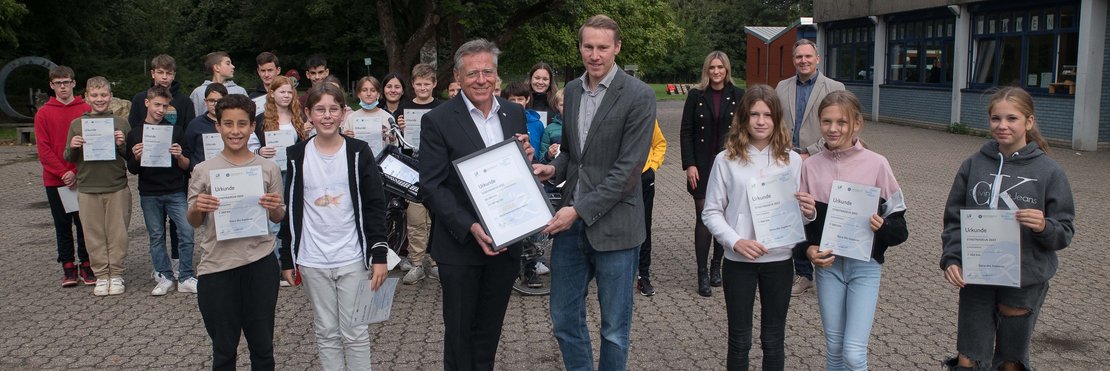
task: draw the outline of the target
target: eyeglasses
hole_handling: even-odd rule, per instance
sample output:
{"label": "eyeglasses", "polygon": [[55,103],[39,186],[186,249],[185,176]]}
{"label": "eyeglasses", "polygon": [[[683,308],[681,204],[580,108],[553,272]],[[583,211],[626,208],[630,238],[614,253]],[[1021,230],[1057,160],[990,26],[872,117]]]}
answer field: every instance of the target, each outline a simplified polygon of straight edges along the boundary
{"label": "eyeglasses", "polygon": [[343,109],[337,106],[333,107],[327,107],[329,108],[321,107],[317,107],[313,108],[312,112],[320,116],[328,115],[329,116],[338,114],[343,112]]}
{"label": "eyeglasses", "polygon": [[69,86],[74,84],[76,82],[73,80],[63,80],[61,81],[51,81],[50,83],[51,85],[56,87]]}
{"label": "eyeglasses", "polygon": [[490,68],[485,69],[477,70],[472,70],[465,73],[465,77],[468,79],[473,79],[477,78],[482,75],[489,77],[493,77],[497,76],[497,70]]}

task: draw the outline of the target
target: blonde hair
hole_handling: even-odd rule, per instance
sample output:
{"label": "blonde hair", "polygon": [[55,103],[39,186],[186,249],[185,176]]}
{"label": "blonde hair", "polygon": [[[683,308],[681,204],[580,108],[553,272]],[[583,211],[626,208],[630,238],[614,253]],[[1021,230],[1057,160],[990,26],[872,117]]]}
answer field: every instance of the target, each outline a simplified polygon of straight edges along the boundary
{"label": "blonde hair", "polygon": [[709,89],[711,81],[709,75],[709,70],[711,62],[718,59],[721,61],[725,69],[725,83],[731,83],[731,66],[729,58],[723,51],[716,50],[709,53],[705,58],[701,72],[701,77],[696,87],[698,89],[704,92]]}
{"label": "blonde hair", "polygon": [[[1034,103],[1032,97],[1022,88],[1010,86],[1000,88],[992,94],[990,102],[987,108],[988,118],[996,103],[1004,100],[1012,104],[1021,113],[1026,116],[1027,120],[1034,118],[1035,112]],[[1027,143],[1036,143],[1046,154],[1049,153],[1049,147],[1047,142],[1041,134],[1034,120],[1031,128],[1026,131],[1025,139]]]}
{"label": "blonde hair", "polygon": [[770,110],[773,123],[770,139],[770,153],[774,156],[776,163],[784,165],[789,162],[789,151],[791,147],[791,139],[782,120],[783,112],[781,103],[774,89],[767,85],[758,84],[748,88],[742,98],[733,118],[733,122],[726,138],[725,147],[728,160],[738,160],[744,164],[751,164],[751,159],[746,148],[752,141],[749,131],[751,110],[755,103],[762,102],[767,105]]}
{"label": "blonde hair", "polygon": [[852,92],[845,90],[839,90],[828,94],[821,102],[818,110],[819,114],[829,107],[836,106],[841,109],[843,115],[848,117],[851,121],[860,124],[857,126],[849,125],[849,130],[846,134],[853,140],[858,139],[858,133],[862,130],[863,120],[861,104],[857,97]]}
{"label": "blonde hair", "polygon": [[[280,128],[278,107],[275,100],[272,95],[267,97],[263,115],[263,131],[274,131]],[[306,133],[304,127],[304,120],[302,113],[301,105],[297,97],[297,91],[293,88],[293,96],[289,107],[292,117],[292,123],[300,138],[304,138]],[[275,76],[269,87],[270,94],[285,85],[293,86],[292,81],[288,78],[284,76]]]}
{"label": "blonde hair", "polygon": [[101,76],[95,76],[88,79],[86,85],[86,90],[97,88],[105,88],[111,91],[111,85],[109,81],[105,77]]}

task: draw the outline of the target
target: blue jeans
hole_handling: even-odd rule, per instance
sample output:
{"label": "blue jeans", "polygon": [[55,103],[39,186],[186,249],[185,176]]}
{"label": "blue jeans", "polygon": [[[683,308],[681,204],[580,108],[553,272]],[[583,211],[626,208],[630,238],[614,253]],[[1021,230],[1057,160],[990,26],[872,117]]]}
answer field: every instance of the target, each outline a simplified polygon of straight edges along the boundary
{"label": "blue jeans", "polygon": [[827,347],[827,370],[867,370],[868,344],[880,287],[881,265],[873,260],[863,261],[837,256],[829,268],[816,267],[814,272],[817,294]]}
{"label": "blue jeans", "polygon": [[552,285],[550,297],[550,308],[554,334],[559,344],[565,368],[569,371],[594,370],[589,330],[587,326],[586,299],[590,280],[596,277],[601,316],[601,338],[599,370],[626,370],[633,305],[633,287],[638,256],[638,247],[615,251],[597,251],[591,246],[586,237],[584,223],[579,219],[567,230],[555,236],[552,248],[551,265]]}
{"label": "blue jeans", "polygon": [[194,231],[185,216],[188,208],[186,194],[182,192],[156,196],[140,196],[140,202],[149,238],[149,248],[153,269],[167,278],[173,278],[173,273],[169,256],[166,251],[165,220],[167,216],[177,225],[178,236],[180,243],[179,247],[180,255],[178,280],[184,281],[194,276],[193,263]]}

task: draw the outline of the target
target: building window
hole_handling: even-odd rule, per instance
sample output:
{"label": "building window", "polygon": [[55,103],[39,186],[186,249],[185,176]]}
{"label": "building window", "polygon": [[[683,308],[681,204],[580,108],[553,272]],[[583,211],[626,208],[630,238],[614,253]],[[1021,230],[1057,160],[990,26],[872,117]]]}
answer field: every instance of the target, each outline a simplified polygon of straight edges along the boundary
{"label": "building window", "polygon": [[1033,91],[1048,91],[1052,85],[1075,84],[1078,49],[1078,8],[1075,3],[1058,4],[1027,8],[996,10],[976,13],[973,19],[973,71],[971,87],[976,88],[986,88],[1005,85],[1020,86]]}
{"label": "building window", "polygon": [[853,25],[846,25],[842,26],[832,25],[828,34],[828,54],[825,60],[828,66],[828,74],[831,78],[844,82],[854,81],[869,82],[873,79],[873,57],[875,27],[868,22],[862,25],[857,22]]}
{"label": "building window", "polygon": [[887,38],[888,44],[888,68],[887,83],[898,84],[923,84],[952,85],[952,64],[953,58],[955,18],[948,16],[931,18],[915,17],[906,20],[893,21],[888,24],[889,34]]}

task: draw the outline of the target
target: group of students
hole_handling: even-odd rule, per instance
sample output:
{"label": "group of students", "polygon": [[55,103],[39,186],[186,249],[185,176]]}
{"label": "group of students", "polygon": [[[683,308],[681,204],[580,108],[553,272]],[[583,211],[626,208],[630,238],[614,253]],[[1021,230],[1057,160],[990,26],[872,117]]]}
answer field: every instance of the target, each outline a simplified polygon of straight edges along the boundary
{"label": "group of students", "polygon": [[[710,279],[723,282],[728,322],[727,369],[749,369],[754,298],[758,290],[761,306],[760,340],[763,352],[762,369],[784,369],[785,359],[784,342],[788,309],[796,263],[812,265],[826,345],[826,367],[830,370],[867,370],[868,344],[878,298],[885,251],[907,240],[906,202],[887,158],[869,149],[859,137],[864,123],[860,101],[849,90],[809,91],[820,96],[799,98],[797,116],[789,114],[795,91],[783,92],[817,80],[816,64],[819,60],[812,42],[804,39],[795,45],[795,62],[800,75],[785,81],[776,90],[766,85],[749,86],[734,103],[729,98],[729,86],[722,87],[713,67],[729,68],[726,54],[714,51],[706,59],[701,90],[692,91],[691,96],[716,95],[709,107],[697,97],[686,103],[692,114],[722,116],[721,111],[734,104],[736,111],[727,113],[719,147],[706,180],[698,179],[698,162],[687,165],[691,190],[701,187],[705,197],[697,205],[699,221],[723,248],[724,263],[719,276],[710,278],[704,267],[709,248],[699,251],[699,292],[707,297]],[[951,370],[1009,370],[1030,369],[1029,347],[1034,327],[1058,263],[1055,252],[1068,246],[1074,234],[1074,205],[1067,177],[1061,167],[1047,155],[1049,147],[1037,129],[1032,97],[1019,87],[1002,87],[992,94],[987,110],[991,139],[960,166],[948,196],[944,213],[940,266],[947,281],[960,289],[956,356],[944,361]],[[1014,209],[1021,230],[1020,287],[969,284],[963,281],[960,210],[998,208]],[[834,180],[879,188],[880,203],[868,226],[875,235],[869,260],[836,256],[820,247]],[[805,241],[795,244],[767,246],[758,243],[748,197],[752,182],[783,176],[792,177],[788,191],[795,195],[804,224]],[[799,146],[799,134],[815,129],[821,136]],[[806,101],[817,102],[811,128],[800,127],[810,121]],[[685,146],[695,141],[684,141],[683,153],[694,152]]]}
{"label": "group of students", "polygon": [[[176,285],[178,291],[198,293],[198,303],[213,345],[213,368],[233,368],[240,334],[246,335],[253,367],[273,367],[272,339],[279,278],[287,284],[302,282],[312,305],[321,362],[326,369],[370,369],[369,329],[349,323],[359,282],[369,279],[376,290],[387,275],[384,225],[387,197],[375,156],[380,149],[354,137],[354,119],[379,116],[404,128],[404,109],[431,109],[442,103],[431,96],[437,81],[434,68],[420,64],[413,69],[413,99],[405,99],[403,78],[393,73],[381,81],[365,76],[355,86],[359,110],[347,108],[345,92],[319,57],[306,69],[313,86],[302,100],[296,96],[296,80],[281,75],[276,56],[263,52],[256,60],[263,83],[253,100],[232,82],[234,67],[226,53],[215,52],[204,58],[212,77],[186,98],[175,79],[174,58],[161,54],[152,61],[150,89],[135,95],[128,120],[110,113],[111,86],[103,76],[88,79],[83,99],[73,93],[74,73],[67,66],[51,69],[50,84],[56,95],[36,114],[35,126],[44,182],[58,238],[58,262],[63,264],[63,286],[92,285],[96,296],[124,293],[123,269],[132,197],[126,172],[137,174],[141,205],[148,232],[156,295],[164,295]],[[723,284],[728,318],[728,369],[748,369],[754,299],[757,288],[762,301],[761,330],[764,369],[784,369],[785,326],[796,262],[811,263],[826,340],[828,369],[867,369],[867,344],[877,303],[885,250],[908,240],[905,199],[888,161],[858,139],[864,123],[859,100],[845,89],[822,93],[814,112],[820,141],[799,151],[805,107],[800,118],[787,113],[780,93],[765,84],[727,90],[728,56],[716,51],[706,58],[702,87],[709,104],[697,103],[726,127],[718,134],[722,142],[705,173],[684,159],[691,188],[704,190],[697,219],[723,248],[719,277],[699,268],[699,287],[719,281]],[[993,94],[988,107],[991,140],[960,166],[945,209],[942,264],[945,280],[960,288],[957,356],[947,362],[954,369],[1028,369],[1031,334],[1057,266],[1056,251],[1067,246],[1074,234],[1074,207],[1066,174],[1050,157],[1036,126],[1031,96],[1019,88],[1005,87]],[[960,209],[997,207],[1004,197],[1021,224],[1021,288],[966,284],[961,276]],[[869,221],[875,240],[870,261],[837,256],[819,249],[833,181],[845,181],[879,188],[881,205]],[[258,167],[265,192],[259,201],[276,233],[217,241],[212,214],[221,202],[211,193],[211,171]],[[746,190],[749,182],[788,171],[805,225],[805,242],[786,246],[766,246],[756,243]],[[534,163],[546,163],[560,153],[562,100],[549,65],[538,63],[529,73],[528,82],[510,83],[502,96],[525,107]],[[411,241],[406,284],[437,274],[434,260],[425,263],[430,216],[420,203],[410,203],[407,214]],[[116,149],[114,161],[85,161],[83,127],[87,119],[111,119]],[[172,125],[171,167],[142,167],[144,125]],[[291,131],[297,140],[284,150],[288,166],[284,171],[273,160],[279,149],[266,145],[266,132]],[[64,209],[65,190],[75,190],[82,218]],[[167,254],[164,224],[168,217],[175,247]],[[383,125],[382,142],[397,143],[398,139]],[[202,252],[194,272],[192,259],[194,243]],[[207,150],[216,134],[223,149]],[[699,254],[699,267],[708,260],[708,248]],[[796,56],[813,44],[795,44]],[[532,275],[545,268],[529,263]],[[641,250],[641,279],[647,278]],[[544,121],[536,111],[551,112]],[[799,87],[816,79],[811,74]]]}
{"label": "group of students", "polygon": [[[319,55],[309,59],[306,72],[313,85],[307,95],[297,98],[297,73],[292,70],[283,77],[277,56],[265,51],[256,58],[261,85],[249,94],[233,82],[234,66],[226,52],[213,52],[204,57],[204,66],[212,75],[189,95],[181,93],[173,57],[159,54],[151,60],[151,87],[135,95],[128,119],[117,117],[108,109],[112,98],[111,86],[102,76],[88,79],[83,98],[74,94],[74,71],[63,66],[52,69],[49,80],[55,95],[36,115],[36,130],[44,181],[58,237],[58,262],[63,263],[63,287],[73,287],[82,279],[99,296],[124,293],[123,263],[127,251],[131,204],[127,173],[136,174],[155,282],[151,295],[162,296],[173,290],[198,294],[198,303],[213,344],[214,368],[233,367],[240,331],[247,337],[254,367],[272,366],[272,328],[278,287],[302,282],[313,306],[322,362],[327,369],[369,369],[368,328],[349,325],[358,281],[370,278],[376,290],[385,278],[385,234],[386,196],[375,155],[382,150],[355,138],[354,122],[362,118],[380,118],[382,143],[399,144],[388,123],[395,122],[403,134],[406,109],[433,109],[443,102],[433,96],[437,73],[431,65],[419,64],[412,70],[412,99],[406,98],[403,76],[392,72],[382,82],[369,75],[356,82],[357,111],[346,107],[346,94]],[[271,235],[216,241],[212,215],[220,201],[211,195],[209,173],[216,170],[260,166],[266,194],[258,202],[269,211]],[[549,65],[540,62],[530,73],[528,82],[511,83],[502,97],[527,107],[528,127],[538,161],[548,161],[559,153],[561,99]],[[406,215],[409,241],[404,280],[409,285],[429,276],[438,279],[438,271],[426,248],[431,218],[421,203],[409,202]],[[85,161],[82,155],[84,121],[104,117],[114,121],[117,152],[113,161]],[[172,125],[171,167],[142,167],[143,132],[147,125]],[[267,145],[268,132],[292,133],[294,145],[283,148]],[[60,191],[76,192],[81,214],[65,211]],[[531,262],[527,282],[535,284],[537,275],[549,271],[541,262]],[[288,159],[289,169],[272,161],[281,151]],[[449,90],[451,98],[459,91],[459,84],[452,81]],[[194,272],[193,246],[201,248]],[[544,123],[536,110],[549,112]],[[166,245],[167,221],[171,244]]]}

